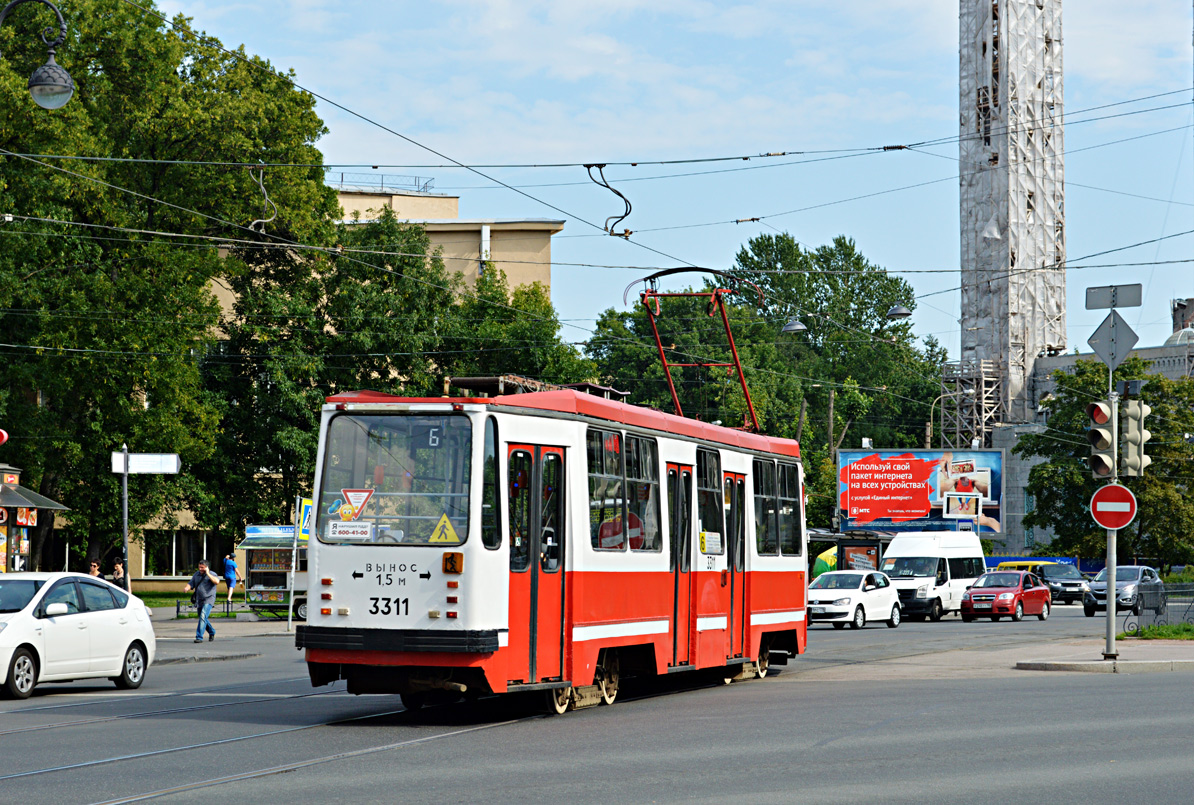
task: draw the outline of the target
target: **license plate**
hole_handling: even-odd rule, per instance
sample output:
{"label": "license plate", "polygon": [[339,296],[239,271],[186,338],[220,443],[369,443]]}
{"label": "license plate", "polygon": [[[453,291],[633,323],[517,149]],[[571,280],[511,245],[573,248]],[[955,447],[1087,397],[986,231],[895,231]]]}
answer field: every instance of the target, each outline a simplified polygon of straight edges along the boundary
{"label": "license plate", "polygon": [[810,607],[810,614],[823,614],[825,611],[825,607]]}
{"label": "license plate", "polygon": [[992,603],[974,603],[974,609],[992,609]]}

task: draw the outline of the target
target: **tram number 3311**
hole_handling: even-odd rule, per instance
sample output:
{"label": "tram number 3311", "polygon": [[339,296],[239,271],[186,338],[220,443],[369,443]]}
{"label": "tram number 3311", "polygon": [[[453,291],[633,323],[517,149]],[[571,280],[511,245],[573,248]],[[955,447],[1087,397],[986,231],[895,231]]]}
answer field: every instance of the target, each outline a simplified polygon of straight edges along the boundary
{"label": "tram number 3311", "polygon": [[378,615],[389,615],[402,616],[409,615],[409,599],[405,598],[370,597],[371,607],[370,605],[369,614]]}

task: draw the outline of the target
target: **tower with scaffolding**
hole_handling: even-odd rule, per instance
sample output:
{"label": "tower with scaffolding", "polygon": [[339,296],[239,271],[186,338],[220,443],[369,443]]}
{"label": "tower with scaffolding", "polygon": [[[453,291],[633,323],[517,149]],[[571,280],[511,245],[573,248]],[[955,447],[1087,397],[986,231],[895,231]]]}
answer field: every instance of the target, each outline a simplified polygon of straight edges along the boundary
{"label": "tower with scaffolding", "polygon": [[993,425],[1035,422],[1036,414],[1031,378],[1035,358],[1065,351],[1065,259],[1061,0],[960,0],[960,83],[961,359],[942,367],[943,440],[953,446],[990,445]]}

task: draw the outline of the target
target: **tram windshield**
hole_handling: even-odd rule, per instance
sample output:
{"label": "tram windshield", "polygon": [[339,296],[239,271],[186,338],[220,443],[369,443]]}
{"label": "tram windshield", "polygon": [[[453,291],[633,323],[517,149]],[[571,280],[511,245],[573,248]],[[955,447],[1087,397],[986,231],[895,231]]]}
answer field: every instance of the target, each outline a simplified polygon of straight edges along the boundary
{"label": "tram windshield", "polygon": [[330,420],[327,433],[320,496],[317,506],[317,532],[321,541],[329,543],[453,545],[463,543],[468,537],[468,511],[472,426],[467,417],[459,415],[341,414]]}

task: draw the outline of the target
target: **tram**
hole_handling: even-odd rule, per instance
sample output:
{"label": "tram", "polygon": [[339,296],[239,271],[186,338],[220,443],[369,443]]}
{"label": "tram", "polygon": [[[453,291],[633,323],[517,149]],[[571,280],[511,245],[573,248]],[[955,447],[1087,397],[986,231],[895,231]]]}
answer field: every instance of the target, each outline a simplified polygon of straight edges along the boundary
{"label": "tram", "polygon": [[328,396],[322,415],[315,485],[316,523],[308,551],[310,604],[307,623],[296,628],[314,687],[344,679],[351,693],[398,693],[411,709],[436,698],[541,690],[554,712],[615,701],[622,676],[714,669],[727,680],[766,676],[770,663],[805,650],[807,560],[802,467],[797,442],[708,424],[572,390],[554,390],[485,398],[407,398],[366,391]]}

